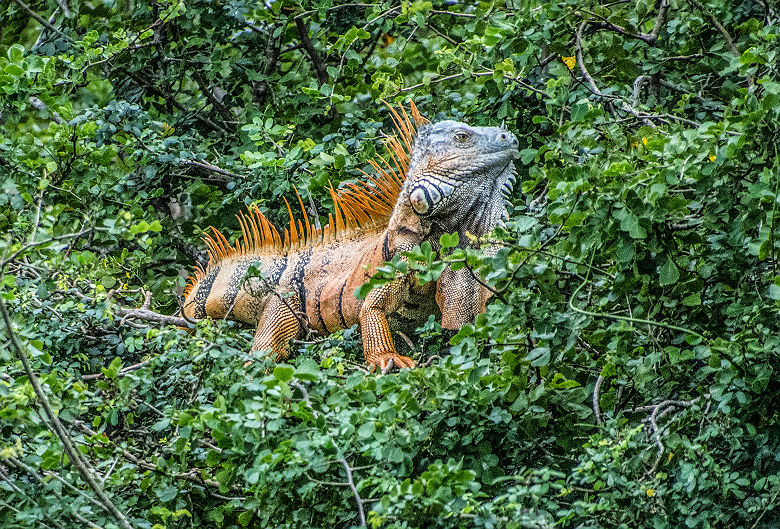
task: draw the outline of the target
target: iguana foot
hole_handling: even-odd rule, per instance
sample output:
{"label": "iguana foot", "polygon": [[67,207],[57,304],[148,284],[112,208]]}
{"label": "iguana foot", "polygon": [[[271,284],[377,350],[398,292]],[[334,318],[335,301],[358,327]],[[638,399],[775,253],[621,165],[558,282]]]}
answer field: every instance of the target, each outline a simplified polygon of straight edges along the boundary
{"label": "iguana foot", "polygon": [[374,368],[378,366],[381,372],[385,371],[385,370],[392,359],[393,365],[398,369],[415,367],[415,362],[410,357],[398,354],[390,353],[386,354],[380,354],[372,358],[368,365],[369,372],[373,372]]}

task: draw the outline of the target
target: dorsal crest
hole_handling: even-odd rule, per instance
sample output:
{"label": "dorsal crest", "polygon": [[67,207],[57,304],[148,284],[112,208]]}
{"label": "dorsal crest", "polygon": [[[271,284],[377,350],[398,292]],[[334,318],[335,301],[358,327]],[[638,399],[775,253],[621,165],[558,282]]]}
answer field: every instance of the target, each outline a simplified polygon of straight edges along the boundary
{"label": "dorsal crest", "polygon": [[255,255],[280,255],[319,244],[327,244],[351,237],[358,233],[385,228],[396,203],[408,171],[412,148],[417,127],[429,122],[420,113],[411,100],[409,112],[400,104],[397,110],[387,103],[397,133],[383,139],[386,151],[384,156],[377,154],[376,159],[369,160],[373,174],[362,171],[364,178],[354,183],[348,183],[340,189],[329,188],[334,211],[328,215],[328,224],[320,229],[310,222],[301,198],[296,189],[296,198],[301,210],[301,218],[295,219],[289,202],[284,198],[290,220],[281,233],[255,205],[247,207],[247,212],[237,215],[242,234],[233,244],[215,227],[210,227],[212,233],[205,233],[203,239],[207,247],[209,261],[205,269],[196,265],[184,291],[185,298],[197,283],[213,268],[225,260]]}

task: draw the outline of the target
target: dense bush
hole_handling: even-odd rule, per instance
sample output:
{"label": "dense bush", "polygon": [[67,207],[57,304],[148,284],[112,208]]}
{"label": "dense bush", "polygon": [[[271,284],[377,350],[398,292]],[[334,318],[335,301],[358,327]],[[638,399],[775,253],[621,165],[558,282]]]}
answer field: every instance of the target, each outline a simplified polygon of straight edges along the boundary
{"label": "dense bush", "polygon": [[[4,325],[0,325],[0,527],[351,527],[486,527],[767,528],[780,526],[779,242],[775,236],[780,184],[780,21],[769,0],[461,3],[441,0],[381,4],[180,0],[99,2],[4,0],[0,38],[0,266]],[[286,220],[283,196],[298,191],[324,221],[331,205],[326,186],[359,177],[392,125],[383,103],[410,99],[432,120],[451,118],[479,125],[503,123],[520,137],[522,151],[510,219],[490,240],[500,250],[489,257],[477,251],[411,254],[434,276],[440,261],[472,265],[495,292],[487,312],[449,337],[433,318],[413,338],[421,367],[381,376],[365,373],[356,328],[305,343],[290,364],[244,363],[253,331],[225,322],[202,321],[190,335],[173,327],[126,317],[126,307],[140,306],[172,315],[183,284],[182,271],[203,260],[199,237],[210,224],[236,234],[235,213],[251,202],[278,223]]]}

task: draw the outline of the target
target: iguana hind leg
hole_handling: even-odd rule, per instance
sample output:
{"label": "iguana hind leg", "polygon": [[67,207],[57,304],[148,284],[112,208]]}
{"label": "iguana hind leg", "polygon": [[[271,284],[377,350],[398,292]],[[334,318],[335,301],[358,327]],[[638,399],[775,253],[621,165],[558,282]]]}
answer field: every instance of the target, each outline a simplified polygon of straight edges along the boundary
{"label": "iguana hind leg", "polygon": [[275,295],[268,302],[260,319],[254,340],[252,351],[272,350],[273,358],[277,361],[282,361],[288,357],[290,352],[290,340],[296,338],[302,329],[296,312],[300,312],[300,304],[297,294],[286,298]]}
{"label": "iguana hind leg", "polygon": [[359,317],[364,353],[369,369],[373,370],[377,365],[383,371],[391,359],[397,368],[412,368],[416,364],[411,358],[397,353],[393,343],[391,332],[386,315],[396,310],[403,302],[407,287],[407,278],[402,278],[374,289],[368,294],[360,310]]}

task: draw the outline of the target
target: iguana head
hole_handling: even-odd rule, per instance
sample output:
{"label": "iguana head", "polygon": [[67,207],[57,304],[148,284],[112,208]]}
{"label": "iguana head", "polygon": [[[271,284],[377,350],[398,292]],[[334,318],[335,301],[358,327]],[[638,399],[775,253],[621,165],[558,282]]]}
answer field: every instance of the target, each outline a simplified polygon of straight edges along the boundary
{"label": "iguana head", "polygon": [[[504,194],[511,190],[514,180],[514,159],[518,157],[518,142],[515,135],[500,127],[473,127],[456,121],[444,121],[423,126],[418,131],[402,197],[407,199],[416,215],[447,227],[472,229],[481,227],[474,222],[484,224],[484,229],[476,229],[477,234],[489,231],[500,219],[505,210],[504,203]],[[469,226],[462,225],[465,219],[470,219]]]}

